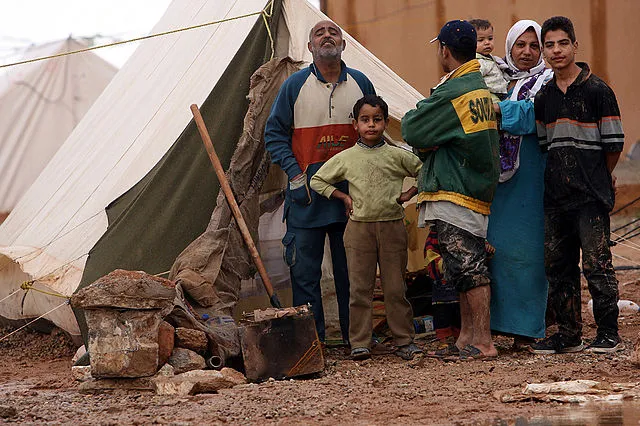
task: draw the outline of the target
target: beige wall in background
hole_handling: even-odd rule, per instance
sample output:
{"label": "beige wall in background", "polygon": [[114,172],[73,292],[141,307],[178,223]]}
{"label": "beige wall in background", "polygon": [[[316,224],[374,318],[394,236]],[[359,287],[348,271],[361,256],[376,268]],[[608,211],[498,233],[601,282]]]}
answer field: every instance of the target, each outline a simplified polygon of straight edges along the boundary
{"label": "beige wall in background", "polygon": [[490,20],[494,26],[495,44],[494,55],[504,56],[504,44],[507,31],[514,22],[520,19],[532,19],[541,24],[546,18],[557,15],[566,16],[573,20],[579,45],[578,60],[589,62],[593,72],[606,80],[616,93],[621,110],[626,135],[625,150],[640,139],[640,87],[636,70],[640,64],[640,43],[634,35],[639,25],[640,0],[540,0],[536,1],[504,0],[321,0],[321,7],[325,13],[424,95],[428,95],[430,87],[436,84],[441,72],[435,58],[435,46],[427,44],[447,20],[481,18]]}

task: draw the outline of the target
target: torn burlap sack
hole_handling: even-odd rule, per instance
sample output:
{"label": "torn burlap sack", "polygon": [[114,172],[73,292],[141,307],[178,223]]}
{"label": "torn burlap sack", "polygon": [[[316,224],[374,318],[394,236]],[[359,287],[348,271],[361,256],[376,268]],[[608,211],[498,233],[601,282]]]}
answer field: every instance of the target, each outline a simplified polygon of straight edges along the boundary
{"label": "torn burlap sack", "polygon": [[[181,285],[196,311],[216,316],[232,315],[233,309],[239,299],[241,280],[254,277],[256,270],[223,193],[221,191],[207,229],[182,252],[173,264],[169,278]],[[252,75],[249,96],[250,105],[244,121],[244,129],[226,174],[237,201],[254,241],[258,242],[258,228],[260,213],[260,194],[270,169],[282,173],[277,169],[270,167],[270,160],[264,144],[264,128],[273,101],[283,81],[299,68],[299,64],[287,58],[270,60]],[[215,135],[211,135],[214,145],[225,141],[216,141]],[[269,176],[270,183],[275,176]]]}

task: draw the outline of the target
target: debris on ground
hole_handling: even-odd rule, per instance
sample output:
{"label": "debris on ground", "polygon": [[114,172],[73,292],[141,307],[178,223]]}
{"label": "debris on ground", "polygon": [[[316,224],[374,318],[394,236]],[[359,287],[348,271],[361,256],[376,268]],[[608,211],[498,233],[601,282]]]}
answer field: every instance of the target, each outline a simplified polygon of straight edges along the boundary
{"label": "debris on ground", "polygon": [[[181,395],[157,395],[152,380],[161,376],[171,377],[171,367],[165,364],[154,377],[145,379],[150,387],[145,390],[101,389],[93,382],[94,391],[81,391],[82,384],[70,375],[71,359],[77,348],[66,334],[56,329],[52,334],[42,334],[28,329],[20,331],[0,342],[0,399],[3,406],[15,408],[16,414],[4,421],[25,424],[196,424],[203,422],[215,424],[476,424],[513,423],[523,419],[544,419],[567,412],[577,417],[581,408],[555,401],[544,402],[535,399],[519,402],[501,403],[493,397],[496,390],[513,390],[520,394],[527,384],[534,384],[585,380],[614,384],[636,383],[640,367],[632,364],[632,355],[640,330],[640,315],[621,315],[619,321],[620,333],[626,347],[624,351],[608,354],[579,353],[540,356],[513,349],[513,338],[497,335],[494,340],[500,356],[492,361],[447,363],[429,357],[416,357],[413,362],[404,361],[394,355],[372,352],[372,359],[362,362],[351,361],[345,347],[324,348],[325,365],[322,373],[298,379],[244,384],[219,390],[215,394]],[[622,271],[618,273],[619,282],[635,282],[620,288],[620,298],[628,300],[640,300],[640,271]],[[586,344],[597,335],[593,318],[586,313],[588,298],[587,283],[582,282],[584,330]],[[425,350],[437,349],[440,343],[428,336],[416,341]],[[607,410],[624,410],[627,404],[607,404]],[[595,424],[603,419],[590,418],[583,424]],[[603,396],[599,394],[575,394],[566,397],[588,395]],[[11,330],[3,329],[1,336],[8,334]],[[120,379],[124,383],[138,379]]]}
{"label": "debris on ground", "polygon": [[322,348],[317,334],[313,315],[307,306],[300,306],[295,308],[279,309],[257,310],[245,317],[251,319],[243,321],[240,331],[244,367],[247,378],[253,381],[263,381],[272,378],[288,378],[307,375],[321,372],[324,368],[324,360]]}
{"label": "debris on ground", "polygon": [[216,393],[221,389],[231,388],[246,383],[246,379],[243,374],[233,369],[223,367],[220,371],[216,370],[193,370],[172,376],[162,376],[153,379],[155,391],[158,395],[176,395],[180,396],[193,395],[204,393]]}
{"label": "debris on ground", "polygon": [[507,390],[496,391],[493,396],[500,402],[507,403],[529,401],[575,403],[597,402],[608,401],[606,402],[640,399],[640,382],[624,383],[610,383],[591,380],[573,380],[571,381],[526,384],[523,388],[514,388]]}

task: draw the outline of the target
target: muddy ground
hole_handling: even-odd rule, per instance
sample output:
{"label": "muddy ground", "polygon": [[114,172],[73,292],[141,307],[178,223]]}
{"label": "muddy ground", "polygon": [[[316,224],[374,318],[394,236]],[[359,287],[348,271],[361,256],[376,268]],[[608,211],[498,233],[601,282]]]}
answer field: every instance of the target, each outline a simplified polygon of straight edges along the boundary
{"label": "muddy ground", "polygon": [[[0,423],[41,424],[166,424],[170,425],[211,424],[279,424],[283,425],[316,424],[380,425],[397,424],[494,424],[500,419],[509,424],[527,424],[525,419],[539,425],[539,417],[569,412],[575,417],[578,407],[567,404],[531,402],[521,403],[500,403],[493,396],[494,392],[531,383],[581,379],[589,379],[613,383],[640,381],[640,369],[629,362],[632,348],[640,332],[640,313],[620,316],[620,332],[627,349],[614,355],[574,354],[539,356],[511,350],[512,339],[496,336],[495,340],[500,354],[498,360],[448,363],[427,357],[410,363],[391,355],[380,355],[359,363],[349,360],[345,348],[330,348],[325,351],[326,367],[323,373],[311,378],[243,385],[214,394],[206,394],[187,397],[162,397],[143,392],[115,391],[98,394],[81,394],[70,373],[71,360],[76,348],[58,329],[50,334],[22,331],[0,342]],[[617,247],[613,249],[615,266],[640,266],[640,237]],[[640,270],[619,271],[620,297],[640,303]],[[583,281],[583,311],[585,341],[595,337],[595,327],[592,316],[587,310],[588,292]],[[612,229],[640,215],[637,208],[627,217],[612,216]],[[621,422],[591,417],[577,424],[617,424]],[[437,344],[426,339],[419,342],[428,350]],[[0,328],[0,339],[11,330]],[[630,196],[639,192],[628,190]],[[637,424],[640,417],[629,423]]]}
{"label": "muddy ground", "polygon": [[[70,376],[71,358],[75,349],[63,333],[56,331],[49,335],[25,330],[0,342],[0,422],[28,424],[169,424],[176,425],[199,424],[434,424],[468,423],[489,424],[500,418],[512,424],[519,418],[529,419],[571,409],[568,405],[553,403],[500,403],[492,396],[495,391],[531,383],[580,379],[589,379],[611,382],[630,382],[640,380],[640,370],[629,363],[631,350],[640,330],[640,313],[620,318],[621,334],[628,349],[615,355],[576,354],[537,356],[511,350],[511,339],[495,337],[501,355],[497,360],[447,363],[428,358],[408,363],[392,355],[381,355],[367,361],[357,363],[349,360],[343,347],[326,349],[326,370],[318,376],[302,380],[277,381],[243,385],[214,394],[185,397],[162,397],[143,392],[117,391],[99,394],[78,393],[78,384]],[[619,272],[621,298],[640,301],[640,271]],[[595,332],[592,316],[585,310],[585,339],[593,339]],[[428,348],[436,345],[423,340]],[[588,297],[584,291],[585,308]]]}

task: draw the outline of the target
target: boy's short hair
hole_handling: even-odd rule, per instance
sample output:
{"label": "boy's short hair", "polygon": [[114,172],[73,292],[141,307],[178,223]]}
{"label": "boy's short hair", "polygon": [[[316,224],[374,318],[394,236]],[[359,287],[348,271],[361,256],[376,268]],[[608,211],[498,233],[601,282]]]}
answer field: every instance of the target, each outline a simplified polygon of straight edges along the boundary
{"label": "boy's short hair", "polygon": [[480,30],[484,30],[488,29],[493,28],[493,27],[490,21],[483,19],[473,19],[468,21],[476,30],[476,31]]}
{"label": "boy's short hair", "polygon": [[386,102],[379,96],[371,94],[368,94],[356,101],[356,102],[353,108],[353,114],[354,120],[358,119],[361,108],[366,104],[375,107],[380,107],[383,113],[384,120],[388,120],[388,106]]}
{"label": "boy's short hair", "polygon": [[476,46],[471,47],[457,48],[451,46],[445,45],[442,47],[447,47],[450,52],[452,57],[461,63],[465,63],[476,58]]}
{"label": "boy's short hair", "polygon": [[554,16],[544,21],[541,30],[541,38],[544,45],[545,36],[547,32],[552,31],[561,30],[567,33],[572,43],[575,43],[576,39],[575,30],[572,22],[569,18],[562,16]]}

